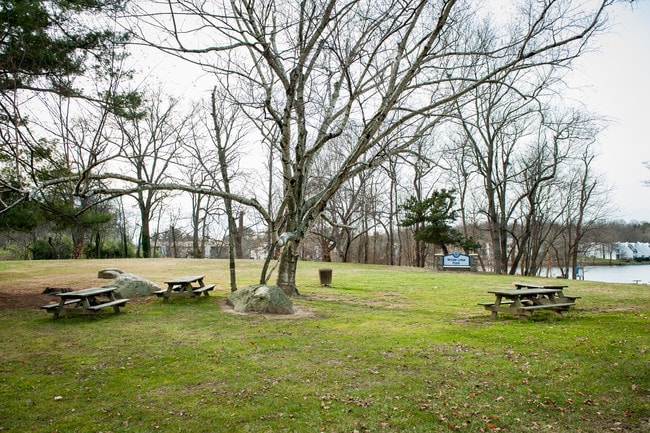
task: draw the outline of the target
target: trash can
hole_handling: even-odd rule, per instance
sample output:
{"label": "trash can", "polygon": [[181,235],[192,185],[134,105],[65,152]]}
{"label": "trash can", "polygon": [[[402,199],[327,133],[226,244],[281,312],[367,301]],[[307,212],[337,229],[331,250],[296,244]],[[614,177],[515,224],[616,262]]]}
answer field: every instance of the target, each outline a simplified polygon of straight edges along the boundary
{"label": "trash can", "polygon": [[332,282],[332,269],[319,269],[320,284],[324,286],[330,286]]}

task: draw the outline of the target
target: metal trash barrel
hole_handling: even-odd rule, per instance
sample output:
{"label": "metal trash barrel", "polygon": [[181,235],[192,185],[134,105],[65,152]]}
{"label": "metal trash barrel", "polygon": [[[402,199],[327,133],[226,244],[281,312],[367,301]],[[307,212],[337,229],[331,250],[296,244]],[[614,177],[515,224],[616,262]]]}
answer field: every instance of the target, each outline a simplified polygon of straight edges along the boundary
{"label": "metal trash barrel", "polygon": [[332,269],[319,269],[320,284],[324,286],[331,286],[332,280]]}

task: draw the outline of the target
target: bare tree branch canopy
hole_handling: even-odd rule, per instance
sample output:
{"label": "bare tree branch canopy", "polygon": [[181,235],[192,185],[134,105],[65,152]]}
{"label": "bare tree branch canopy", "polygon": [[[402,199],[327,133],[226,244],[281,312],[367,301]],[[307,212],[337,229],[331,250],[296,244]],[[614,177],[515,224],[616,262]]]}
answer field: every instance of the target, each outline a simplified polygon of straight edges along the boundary
{"label": "bare tree branch canopy", "polygon": [[[317,0],[296,2],[276,1],[233,0],[219,2],[169,1],[136,4],[132,16],[141,40],[162,50],[200,65],[233,87],[251,90],[248,98],[235,100],[254,118],[263,119],[277,129],[279,138],[272,146],[281,165],[284,195],[279,206],[284,209],[278,229],[291,239],[283,247],[278,283],[290,294],[296,294],[295,280],[298,246],[316,218],[343,183],[362,170],[378,166],[392,155],[403,152],[441,121],[456,102],[478,87],[501,80],[510,73],[534,68],[542,74],[548,69],[566,65],[583,51],[590,36],[602,28],[604,10],[612,1],[580,4],[564,1],[529,2],[518,10],[504,23],[492,23],[469,3],[457,0],[435,1],[351,1]],[[340,137],[347,141],[344,156],[332,176],[319,189],[308,188],[313,164],[320,153],[340,147]]]}

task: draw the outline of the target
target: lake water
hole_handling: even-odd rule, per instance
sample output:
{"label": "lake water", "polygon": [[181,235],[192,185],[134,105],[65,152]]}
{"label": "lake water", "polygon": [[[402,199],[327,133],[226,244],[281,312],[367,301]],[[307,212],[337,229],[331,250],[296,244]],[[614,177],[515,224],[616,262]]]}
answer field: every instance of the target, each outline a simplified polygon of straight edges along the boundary
{"label": "lake water", "polygon": [[[619,283],[627,283],[650,284],[650,265],[620,265],[618,266],[584,266],[584,280]],[[551,276],[557,276],[561,273],[556,269],[551,269]]]}

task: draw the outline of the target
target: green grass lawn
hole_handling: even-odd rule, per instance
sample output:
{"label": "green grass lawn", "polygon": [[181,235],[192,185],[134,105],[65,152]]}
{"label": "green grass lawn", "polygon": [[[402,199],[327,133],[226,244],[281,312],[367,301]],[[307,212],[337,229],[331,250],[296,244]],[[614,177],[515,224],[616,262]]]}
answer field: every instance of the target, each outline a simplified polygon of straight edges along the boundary
{"label": "green grass lawn", "polygon": [[[164,303],[156,297],[128,303],[119,315],[109,311],[96,318],[81,317],[53,320],[50,314],[36,308],[0,311],[0,431],[23,432],[484,432],[646,432],[650,430],[650,286],[568,281],[567,294],[581,296],[575,309],[561,317],[551,312],[538,312],[524,322],[503,314],[495,320],[477,303],[494,299],[487,290],[508,287],[523,277],[445,273],[419,269],[342,264],[300,263],[298,273],[300,296],[293,304],[305,314],[288,317],[231,314],[217,304],[228,296],[228,269],[225,260],[136,260],[37,262],[0,262],[0,292],[36,281],[43,286],[67,283],[76,289],[93,283],[98,269],[115,267],[161,283],[167,278],[203,272],[206,283],[218,283],[213,295],[194,303],[179,299]],[[260,262],[240,262],[240,285],[257,281]],[[333,269],[333,287],[319,287],[318,269],[325,266]]]}

